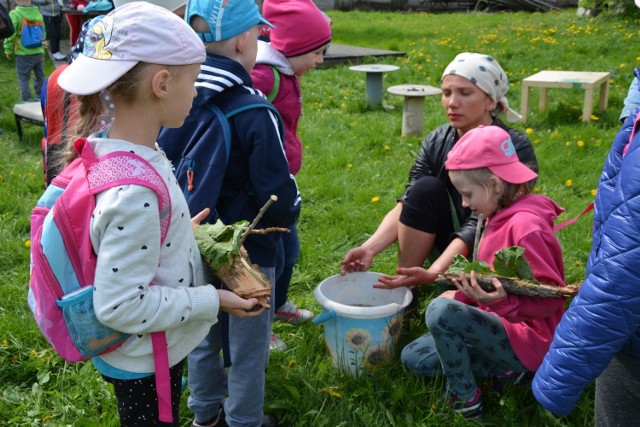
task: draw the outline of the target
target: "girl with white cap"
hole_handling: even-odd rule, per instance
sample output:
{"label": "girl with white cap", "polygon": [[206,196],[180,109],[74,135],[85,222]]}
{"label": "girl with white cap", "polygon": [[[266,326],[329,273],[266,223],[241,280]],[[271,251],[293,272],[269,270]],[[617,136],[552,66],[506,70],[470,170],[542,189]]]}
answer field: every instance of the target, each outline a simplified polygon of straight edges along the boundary
{"label": "girl with white cap", "polygon": [[[122,185],[96,194],[96,205],[88,231],[97,257],[93,301],[97,319],[112,329],[130,334],[124,344],[113,351],[93,358],[94,366],[116,389],[121,426],[162,425],[177,425],[181,390],[183,360],[207,334],[221,309],[242,317],[260,315],[263,310],[247,312],[258,303],[255,299],[245,300],[228,291],[218,290],[206,283],[186,201],[173,173],[171,164],[155,142],[161,127],[180,127],[190,111],[195,94],[194,84],[205,56],[204,46],[193,30],[179,17],[163,8],[144,2],[135,2],[116,8],[87,31],[83,53],[59,76],[58,83],[65,91],[77,95],[79,104],[78,136],[88,138],[88,143],[98,158],[117,151],[136,153],[162,176],[170,197],[171,220],[162,245],[158,201],[155,191],[140,185]],[[164,385],[170,384],[169,403],[156,395],[156,382],[164,371],[155,366],[151,333],[165,330],[169,371]],[[95,125],[105,106],[99,94],[106,89],[112,98],[115,114],[113,124],[95,134]],[[78,156],[70,143],[67,152],[67,162]],[[158,394],[163,390],[159,381]]]}
{"label": "girl with white cap", "polygon": [[[455,254],[470,255],[473,244],[477,220],[470,210],[462,205],[462,197],[453,185],[444,167],[447,154],[467,132],[481,125],[493,125],[502,128],[510,135],[519,159],[537,171],[537,162],[531,143],[524,134],[508,127],[496,117],[500,113],[504,113],[509,121],[518,120],[518,114],[510,108],[506,96],[508,89],[508,78],[494,57],[478,53],[460,53],[446,68],[441,79],[442,101],[449,123],[439,127],[427,135],[423,141],[417,158],[409,174],[409,181],[397,204],[385,217],[374,234],[360,246],[349,251],[342,262],[341,272],[369,270],[375,256],[397,240],[398,246],[399,275],[404,275],[402,268],[418,267],[423,265],[428,255],[435,249],[441,254],[430,266],[424,283],[432,283],[439,273],[447,269]],[[399,276],[393,282],[380,280],[385,287],[391,287],[412,285]]]}
{"label": "girl with white cap", "polygon": [[[455,411],[468,418],[478,418],[483,410],[482,393],[474,378],[498,376],[503,379],[520,380],[536,371],[548,349],[555,329],[564,313],[564,298],[544,298],[507,294],[498,279],[493,278],[494,292],[485,292],[477,283],[475,273],[471,272],[469,279],[463,272],[454,283],[457,290],[446,291],[431,301],[427,308],[425,317],[429,332],[406,346],[401,355],[402,362],[413,374],[429,377],[446,375],[445,401]],[[497,251],[513,246],[524,248],[524,257],[538,281],[557,286],[565,286],[562,252],[553,229],[555,219],[563,210],[552,200],[542,195],[530,194],[537,174],[519,160],[509,134],[498,126],[479,126],[466,133],[449,153],[445,165],[452,182],[462,196],[462,205],[486,219],[485,230],[478,248],[478,260],[486,262],[492,269]],[[427,270],[418,267],[411,270],[408,279],[420,284]]]}

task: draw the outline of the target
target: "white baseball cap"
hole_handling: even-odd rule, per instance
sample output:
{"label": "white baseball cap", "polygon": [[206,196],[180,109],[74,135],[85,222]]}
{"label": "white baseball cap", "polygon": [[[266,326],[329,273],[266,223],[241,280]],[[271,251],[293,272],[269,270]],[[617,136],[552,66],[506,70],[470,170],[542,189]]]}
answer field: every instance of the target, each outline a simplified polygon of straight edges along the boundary
{"label": "white baseball cap", "polygon": [[65,91],[79,95],[87,95],[99,92],[112,84],[140,62],[167,65],[181,65],[198,64],[205,61],[206,57],[204,44],[189,25],[175,14],[162,7],[145,2],[132,2],[115,9],[95,24],[85,35],[83,53],[59,75],[58,83]]}
{"label": "white baseball cap", "polygon": [[[164,8],[172,12],[181,7],[186,5],[186,0],[148,0],[148,2]],[[135,0],[113,0],[114,7],[116,8],[120,7],[131,2]]]}

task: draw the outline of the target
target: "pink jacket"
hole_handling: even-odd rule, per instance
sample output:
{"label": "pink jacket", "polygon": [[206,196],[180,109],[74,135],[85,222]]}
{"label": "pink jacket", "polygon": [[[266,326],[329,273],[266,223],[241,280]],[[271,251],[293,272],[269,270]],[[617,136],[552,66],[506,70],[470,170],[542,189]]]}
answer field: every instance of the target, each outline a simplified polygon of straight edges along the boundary
{"label": "pink jacket", "polygon": [[[550,285],[565,286],[563,261],[561,248],[553,230],[553,221],[563,210],[552,200],[546,196],[530,194],[521,197],[512,204],[489,219],[478,249],[478,259],[493,266],[496,251],[511,246],[519,246],[525,248],[524,257],[530,265],[537,280]],[[531,371],[537,370],[552,341],[555,329],[564,313],[565,299],[531,297],[509,294],[503,299],[489,305],[481,304],[458,291],[454,299],[470,305],[476,305],[481,309],[500,317],[514,351],[520,361]]]}
{"label": "pink jacket", "polygon": [[[285,152],[289,165],[290,173],[294,175],[299,171],[302,163],[302,143],[297,133],[298,125],[299,120],[302,114],[302,99],[299,78],[295,75],[289,75],[276,70],[279,74],[280,79],[278,92],[272,103],[276,108],[282,117],[285,130]],[[270,94],[274,86],[275,81],[273,70],[270,65],[260,63],[255,65],[251,75],[255,87],[266,95]]]}

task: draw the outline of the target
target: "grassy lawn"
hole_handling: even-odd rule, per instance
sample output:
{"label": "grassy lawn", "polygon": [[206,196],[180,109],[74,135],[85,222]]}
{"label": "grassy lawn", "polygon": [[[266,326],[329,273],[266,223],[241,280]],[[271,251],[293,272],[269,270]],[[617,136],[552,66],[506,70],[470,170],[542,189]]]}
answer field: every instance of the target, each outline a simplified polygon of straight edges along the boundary
{"label": "grassy lawn", "polygon": [[[549,90],[549,108],[542,112],[537,109],[537,91],[532,91],[529,121],[514,125],[530,135],[541,167],[536,191],[552,197],[567,210],[560,219],[568,219],[580,213],[593,197],[602,165],[619,124],[618,117],[638,56],[639,19],[635,16],[601,17],[589,20],[577,17],[574,9],[551,13],[437,14],[330,11],[336,43],[405,51],[406,58],[376,61],[398,65],[401,70],[385,75],[384,86],[409,83],[439,85],[440,74],[456,54],[465,50],[495,55],[511,80],[510,105],[519,111],[521,79],[543,69],[611,72],[612,78],[608,109],[588,123],[580,122],[584,92],[580,90]],[[402,192],[421,139],[401,136],[402,98],[385,93],[383,108],[368,108],[365,102],[365,76],[342,66],[312,71],[302,79],[305,112],[299,128],[305,147],[303,167],[297,177],[304,201],[299,227],[303,253],[294,273],[290,295],[300,306],[321,312],[312,290],[325,278],[338,272],[341,258],[371,234]],[[24,141],[18,141],[11,107],[20,98],[13,65],[0,55],[0,120],[2,156],[0,163],[0,359],[0,425],[21,426],[117,426],[116,398],[89,363],[71,365],[61,361],[40,335],[26,303],[29,257],[29,212],[43,189],[40,150],[41,128],[26,124]],[[288,351],[272,354],[267,375],[266,411],[277,414],[288,426],[417,426],[473,424],[446,411],[440,403],[442,380],[425,380],[409,376],[397,362],[358,379],[336,372],[324,348],[322,327],[310,323],[302,326],[275,324],[276,333],[290,346]],[[593,424],[593,387],[586,391],[572,415],[559,419],[541,409],[527,388],[508,387],[503,394],[492,390],[488,382],[481,382],[485,396],[485,414],[476,425],[577,426]],[[568,284],[582,280],[590,245],[590,216],[558,233],[563,249]],[[425,100],[424,133],[446,121],[438,98]],[[377,257],[371,271],[394,272],[397,248],[391,247]],[[414,321],[404,342],[425,333],[424,321]],[[185,391],[182,408],[181,426],[189,426],[193,416],[187,408]],[[423,306],[431,296],[430,289],[423,289]]]}

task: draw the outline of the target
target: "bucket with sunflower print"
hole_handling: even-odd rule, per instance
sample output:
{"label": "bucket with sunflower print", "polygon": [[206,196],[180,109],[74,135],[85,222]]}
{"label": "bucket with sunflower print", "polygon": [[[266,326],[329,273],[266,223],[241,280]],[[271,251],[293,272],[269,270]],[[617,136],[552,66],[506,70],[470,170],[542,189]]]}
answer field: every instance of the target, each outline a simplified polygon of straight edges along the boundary
{"label": "bucket with sunflower print", "polygon": [[335,366],[352,375],[357,375],[368,369],[374,370],[393,359],[396,353],[396,345],[402,326],[404,311],[411,301],[412,293],[408,288],[380,289],[372,287],[378,280],[380,273],[368,272],[354,272],[343,275],[334,275],[321,282],[314,291],[314,296],[322,307],[322,312],[312,321],[316,324],[323,324],[325,344]]}

